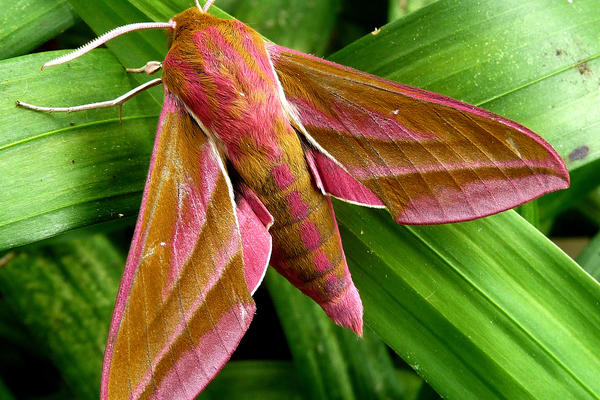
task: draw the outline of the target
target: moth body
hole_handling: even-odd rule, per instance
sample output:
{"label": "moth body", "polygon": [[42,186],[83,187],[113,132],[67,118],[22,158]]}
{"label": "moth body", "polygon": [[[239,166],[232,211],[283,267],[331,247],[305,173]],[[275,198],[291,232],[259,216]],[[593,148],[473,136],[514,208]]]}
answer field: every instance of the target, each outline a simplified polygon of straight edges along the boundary
{"label": "moth body", "polygon": [[350,328],[358,333],[362,333],[362,305],[357,291],[350,277],[330,199],[324,196],[313,179],[305,159],[303,144],[288,118],[278,80],[266,50],[264,41],[259,34],[239,21],[217,19],[192,7],[173,19],[176,25],[170,39],[171,47],[163,65],[163,81],[166,89],[176,95],[188,108],[237,172],[242,181],[260,200],[273,217],[274,222],[270,230],[273,247],[271,264],[306,294],[318,302],[336,323]]}
{"label": "moth body", "polygon": [[386,208],[396,222],[403,224],[435,224],[465,221],[497,213],[569,185],[569,175],[562,159],[548,143],[525,127],[500,116],[447,97],[391,81],[271,43],[239,21],[218,19],[206,13],[213,0],[185,11],[167,22],[129,25],[112,30],[79,50],[46,63],[46,67],[66,62],[123,33],[141,29],[168,29],[170,49],[163,63],[153,63],[131,72],[156,72],[162,64],[163,75],[111,101],[66,108],[41,107],[19,102],[20,106],[39,111],[71,111],[119,105],[132,96],[163,81],[165,97],[135,232],[115,305],[105,353],[100,399],[192,399],[209,383],[228,360],[248,328],[256,308],[252,297],[269,263],[306,294],[315,299],[336,323],[362,333],[362,303],[349,273],[329,195],[357,205]]}

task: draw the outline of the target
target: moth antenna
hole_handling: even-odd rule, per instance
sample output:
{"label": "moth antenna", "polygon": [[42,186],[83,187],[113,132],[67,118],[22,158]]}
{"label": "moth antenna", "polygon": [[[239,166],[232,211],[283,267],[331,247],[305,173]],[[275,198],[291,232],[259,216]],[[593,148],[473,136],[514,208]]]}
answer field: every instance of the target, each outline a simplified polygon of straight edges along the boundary
{"label": "moth antenna", "polygon": [[199,0],[195,0],[195,3],[197,7],[199,10],[204,12],[203,8],[202,7],[199,3]]}
{"label": "moth antenna", "polygon": [[[211,6],[215,1],[216,0],[207,0],[205,3],[203,10],[202,8],[201,10],[206,13]],[[198,0],[196,0],[196,1],[198,5]]]}
{"label": "moth antenna", "polygon": [[[152,80],[148,81],[143,84],[112,100],[104,101],[76,106],[68,107],[46,107],[38,106],[22,102],[17,99],[16,106],[21,107],[36,111],[47,112],[72,112],[95,109],[111,107],[116,106],[120,106],[127,101],[138,94],[146,90],[162,83],[162,78],[157,78]],[[120,110],[120,121],[121,119],[121,108]]]}
{"label": "moth antenna", "polygon": [[160,22],[138,23],[131,24],[115,28],[98,37],[74,51],[45,63],[41,69],[43,70],[45,67],[57,65],[70,61],[77,58],[112,39],[126,33],[138,30],[166,28],[175,29],[175,22],[170,21],[168,22]]}

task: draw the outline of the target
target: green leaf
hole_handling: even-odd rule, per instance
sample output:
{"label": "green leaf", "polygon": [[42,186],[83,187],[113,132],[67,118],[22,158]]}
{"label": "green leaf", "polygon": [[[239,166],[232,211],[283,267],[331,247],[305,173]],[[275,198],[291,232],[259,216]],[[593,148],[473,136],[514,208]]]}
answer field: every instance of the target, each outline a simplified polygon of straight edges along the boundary
{"label": "green leaf", "polygon": [[539,202],[534,201],[521,205],[518,209],[519,214],[530,224],[540,230],[539,211]]}
{"label": "green leaf", "polygon": [[[27,344],[31,348],[40,348],[45,355],[55,362],[73,392],[65,396],[89,399],[98,398],[101,366],[110,316],[120,275],[125,261],[121,252],[103,236],[96,235],[85,239],[55,241],[52,245],[30,249],[24,249],[9,253],[0,265],[0,293],[5,299],[3,312],[9,311],[25,323],[28,332],[34,339]],[[246,362],[230,362],[202,394],[201,399],[221,399],[225,398],[246,399],[303,399],[304,392],[297,379],[296,368],[289,362]],[[4,399],[5,389],[0,380],[0,399]]]}
{"label": "green leaf", "polygon": [[[211,14],[221,17],[228,18],[230,14],[244,21],[262,34],[282,45],[308,52],[322,54],[329,44],[328,40],[334,27],[337,14],[340,8],[340,0],[312,0],[304,2],[299,2],[291,0],[273,0],[263,1],[259,3],[242,0],[235,0],[227,2],[218,2],[218,6],[229,12],[229,15],[213,5],[210,10]],[[99,34],[108,30],[115,21],[109,17],[112,9],[118,9],[120,17],[118,24],[129,23],[133,20],[143,20],[142,14],[146,20],[165,21],[192,5],[188,0],[172,0],[168,2],[159,2],[148,0],[130,0],[129,4],[116,0],[105,0],[105,1],[82,5],[77,2],[72,3],[75,8],[89,25]],[[133,58],[128,55],[127,62]]]}
{"label": "green leaf", "polygon": [[0,380],[0,399],[5,400],[12,400],[15,398],[14,397],[10,391],[6,386],[2,380]]}
{"label": "green leaf", "polygon": [[323,314],[312,300],[301,294],[281,276],[270,270],[267,275],[266,282],[275,305],[293,355],[296,368],[303,380],[309,399],[344,399],[349,400],[355,398],[343,355],[334,333],[334,326]]}
{"label": "green leaf", "polygon": [[103,236],[96,236],[80,240],[66,241],[46,247],[15,251],[5,266],[0,269],[0,290],[8,306],[14,314],[19,316],[29,331],[35,343],[29,344],[42,350],[56,365],[70,388],[78,398],[98,398],[101,368],[107,332],[118,283],[125,260]]}
{"label": "green leaf", "polygon": [[[116,27],[137,22],[149,22],[149,17],[126,1],[118,0],[94,1],[75,1],[69,0],[72,7],[87,24],[99,35],[104,33]],[[163,60],[167,50],[164,32],[156,30],[136,31],[110,41],[106,45],[125,67],[140,67],[152,60],[159,61]],[[156,102],[155,107],[162,105],[162,92],[158,87],[147,91]],[[131,79],[139,84],[148,79],[144,76],[131,74]],[[158,5],[161,3],[156,1],[152,4]]]}
{"label": "green leaf", "polygon": [[24,54],[38,46],[74,24],[76,16],[66,0],[13,0],[4,2],[0,16],[0,59],[3,59]]}
{"label": "green leaf", "polygon": [[[166,21],[175,15],[191,7],[195,7],[194,3],[187,0],[173,0],[161,2],[158,2],[154,0],[129,0],[127,5],[124,7],[132,7],[143,13],[147,18],[148,20],[161,21]],[[222,18],[232,18],[231,16],[214,5],[209,10],[212,15]],[[112,7],[118,2],[115,0],[103,0],[94,6],[99,8]],[[199,4],[204,5],[205,1],[201,0]],[[217,2],[219,6],[221,6],[221,2]]]}
{"label": "green leaf", "polygon": [[595,279],[600,282],[600,233],[598,233],[590,242],[579,255],[577,258],[577,262]]}
{"label": "green leaf", "polygon": [[310,399],[406,399],[414,395],[415,385],[403,385],[403,381],[397,380],[397,373],[393,366],[386,348],[370,330],[366,329],[364,339],[359,338],[352,332],[334,324],[317,304],[295,288],[281,276],[271,269],[266,275],[266,283],[289,344],[297,370]]}
{"label": "green leaf", "polygon": [[0,116],[2,131],[0,138],[0,181],[4,191],[0,199],[0,248],[5,249],[37,241],[69,230],[127,216],[133,221],[138,211],[141,188],[145,179],[158,108],[149,96],[142,94],[123,106],[123,122],[119,122],[119,109],[94,110],[78,113],[43,114],[14,107],[16,100],[55,106],[80,104],[114,98],[130,89],[133,82],[124,74],[122,65],[106,50],[98,50],[81,60],[39,72],[40,65],[61,53],[42,53],[0,61],[0,76],[5,77],[0,84]]}
{"label": "green leaf", "polygon": [[202,400],[221,399],[252,400],[256,399],[267,400],[277,400],[281,399],[294,400],[305,400],[304,391],[297,377],[297,369],[289,362],[278,362],[238,361],[236,362],[229,362],[214,380],[207,387],[197,399]]}
{"label": "green leaf", "polygon": [[[409,370],[396,370],[390,357],[388,348],[369,327],[365,328],[364,337],[360,338],[350,331],[336,326],[334,331],[347,364],[348,372],[357,399],[412,399],[416,396],[419,389],[424,384],[422,379]],[[325,317],[323,311],[318,310]]]}
{"label": "green leaf", "polygon": [[[585,199],[578,205],[578,210],[588,217],[588,219],[600,227],[600,185]],[[594,181],[595,177],[590,177],[590,181]]]}
{"label": "green leaf", "polygon": [[336,209],[339,218],[344,221],[342,230],[345,247],[352,250],[348,255],[352,275],[364,301],[366,320],[371,327],[445,398],[475,399],[510,398],[597,398],[600,388],[595,372],[600,368],[600,341],[596,333],[600,327],[600,315],[597,309],[600,287],[561,251],[512,211],[478,221],[441,226],[406,227],[395,225],[385,212],[375,212],[338,203]]}
{"label": "green leaf", "polygon": [[268,38],[283,46],[314,54],[323,54],[329,44],[329,38],[334,27],[340,7],[341,0],[309,0],[300,2],[293,0],[265,0],[257,3],[244,0],[235,0],[227,2],[217,2],[217,5],[255,29]]}
{"label": "green leaf", "polygon": [[582,199],[587,197],[594,188],[597,187],[597,177],[600,176],[600,159],[598,159],[582,167],[578,168],[574,172],[570,172],[571,178],[571,184],[569,190],[550,193],[537,200],[540,209],[540,213],[546,217],[554,216],[578,205]]}

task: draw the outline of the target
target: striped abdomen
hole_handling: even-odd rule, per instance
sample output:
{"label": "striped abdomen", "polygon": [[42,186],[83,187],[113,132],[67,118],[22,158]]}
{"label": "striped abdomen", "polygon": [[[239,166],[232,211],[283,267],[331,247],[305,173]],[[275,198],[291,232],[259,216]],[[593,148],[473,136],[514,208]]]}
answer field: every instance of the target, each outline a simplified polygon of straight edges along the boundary
{"label": "striped abdomen", "polygon": [[253,185],[247,181],[274,218],[274,223],[270,230],[273,240],[273,252],[270,264],[307,295],[317,301],[331,318],[337,323],[348,327],[360,333],[362,329],[362,307],[359,296],[350,276],[343,251],[336,221],[329,197],[323,195],[317,187],[307,167],[299,138],[295,135],[286,135],[285,152],[277,162],[269,166],[270,172],[264,180]]}

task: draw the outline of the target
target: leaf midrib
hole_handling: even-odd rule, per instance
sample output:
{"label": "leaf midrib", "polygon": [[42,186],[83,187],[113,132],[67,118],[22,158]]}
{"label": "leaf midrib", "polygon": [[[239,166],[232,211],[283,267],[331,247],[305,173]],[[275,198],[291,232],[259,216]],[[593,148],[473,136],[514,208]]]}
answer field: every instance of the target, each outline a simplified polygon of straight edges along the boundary
{"label": "leaf midrib", "polygon": [[128,117],[97,120],[92,122],[84,123],[73,126],[70,126],[46,132],[33,136],[28,137],[5,145],[0,147],[0,151],[3,151],[9,148],[30,142],[42,139],[46,137],[84,128],[108,124],[112,124],[125,121],[130,121],[142,119],[158,118],[158,115],[154,114],[152,115],[139,115]]}

